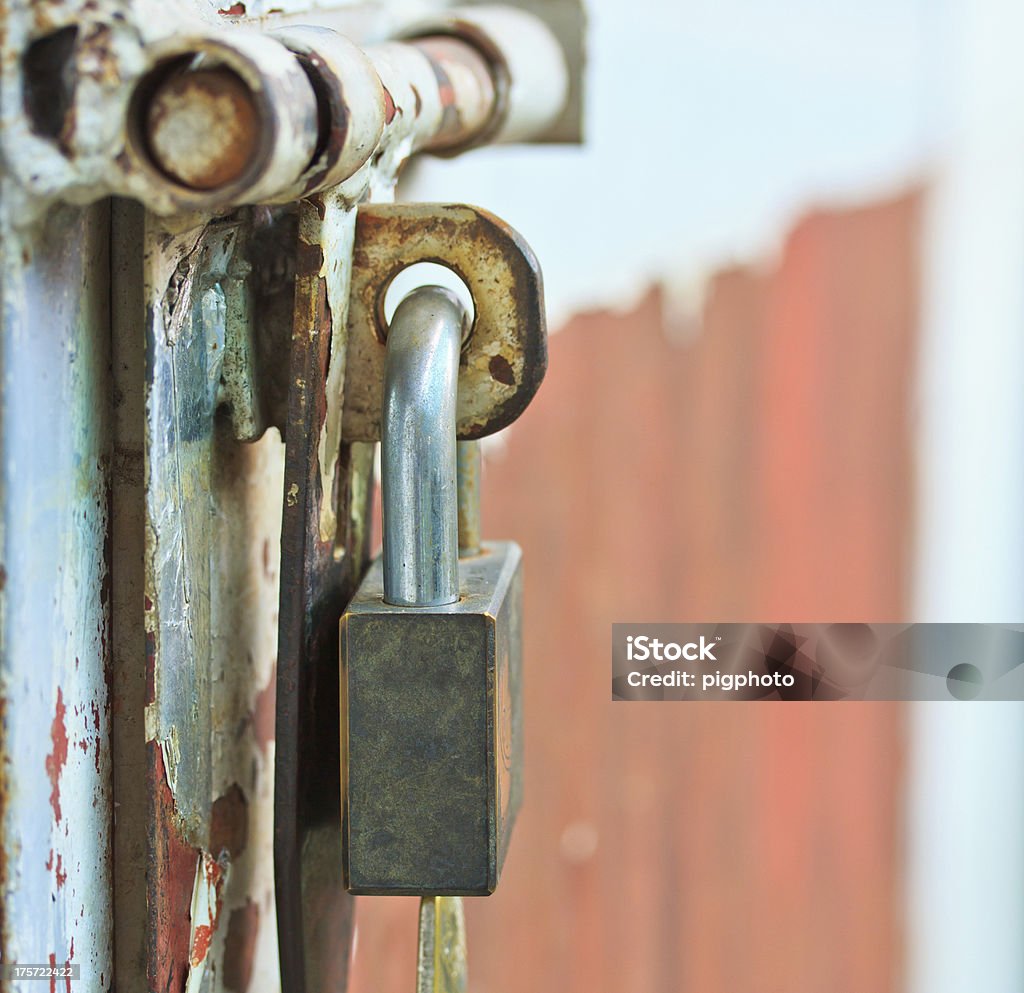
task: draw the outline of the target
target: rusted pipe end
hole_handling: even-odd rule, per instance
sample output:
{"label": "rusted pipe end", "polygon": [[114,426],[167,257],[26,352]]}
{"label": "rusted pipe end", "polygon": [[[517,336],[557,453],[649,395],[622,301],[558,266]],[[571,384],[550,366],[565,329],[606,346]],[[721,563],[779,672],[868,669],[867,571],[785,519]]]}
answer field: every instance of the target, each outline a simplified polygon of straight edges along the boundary
{"label": "rusted pipe end", "polygon": [[239,76],[226,67],[177,72],[161,83],[152,95],[146,114],[147,143],[155,165],[164,173],[189,188],[206,191],[218,189],[239,180],[251,167],[260,145],[260,115],[253,93]]}
{"label": "rusted pipe end", "polygon": [[431,151],[456,151],[472,145],[495,118],[498,107],[497,92],[489,63],[478,50],[460,38],[438,35],[430,37],[417,38],[412,44],[427,56],[438,82],[442,108],[441,128],[424,147]]}
{"label": "rusted pipe end", "polygon": [[567,100],[569,79],[565,54],[559,41],[541,19],[527,11],[499,5],[480,4],[469,7],[456,8],[412,27],[403,37],[421,46],[425,40],[446,36],[460,41],[483,59],[495,93],[494,107],[487,121],[470,145],[531,140],[543,134],[559,116]]}

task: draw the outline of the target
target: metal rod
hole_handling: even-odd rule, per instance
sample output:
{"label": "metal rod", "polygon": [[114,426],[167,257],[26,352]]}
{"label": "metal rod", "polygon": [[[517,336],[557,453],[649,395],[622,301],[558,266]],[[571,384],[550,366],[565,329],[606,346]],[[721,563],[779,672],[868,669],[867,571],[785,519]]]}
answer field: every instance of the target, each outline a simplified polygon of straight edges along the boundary
{"label": "metal rod", "polygon": [[480,554],[481,546],[480,488],[481,480],[481,459],[480,442],[474,441],[458,441],[457,446],[458,533],[459,558],[471,557]]}
{"label": "metal rod", "polygon": [[382,487],[384,600],[390,604],[408,606],[438,606],[458,600],[458,538],[456,476],[456,406],[459,354],[467,317],[461,303],[450,291],[434,286],[414,290],[398,305],[388,333],[382,420]]}

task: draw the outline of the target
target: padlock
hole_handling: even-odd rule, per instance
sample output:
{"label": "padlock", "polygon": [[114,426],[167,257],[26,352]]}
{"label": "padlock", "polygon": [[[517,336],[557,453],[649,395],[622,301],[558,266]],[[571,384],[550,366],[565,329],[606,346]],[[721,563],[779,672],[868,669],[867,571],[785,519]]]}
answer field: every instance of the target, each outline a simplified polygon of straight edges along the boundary
{"label": "padlock", "polygon": [[521,551],[514,542],[480,542],[477,553],[458,559],[455,414],[458,365],[467,315],[458,300],[445,289],[430,287],[414,291],[399,304],[388,330],[382,432],[383,554],[371,567],[340,623],[344,872],[348,890],[359,894],[486,895],[497,885],[521,797]]}

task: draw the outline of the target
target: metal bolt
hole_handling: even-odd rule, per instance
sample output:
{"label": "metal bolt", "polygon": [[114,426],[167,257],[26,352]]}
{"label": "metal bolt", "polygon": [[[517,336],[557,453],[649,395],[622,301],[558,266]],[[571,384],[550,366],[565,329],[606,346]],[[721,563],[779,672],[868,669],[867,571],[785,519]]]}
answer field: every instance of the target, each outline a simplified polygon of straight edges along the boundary
{"label": "metal bolt", "polygon": [[156,165],[166,174],[186,186],[198,190],[215,190],[238,180],[251,168],[259,146],[260,116],[253,94],[247,85],[231,70],[219,67],[177,73],[162,82],[150,100],[145,121],[149,151]]}

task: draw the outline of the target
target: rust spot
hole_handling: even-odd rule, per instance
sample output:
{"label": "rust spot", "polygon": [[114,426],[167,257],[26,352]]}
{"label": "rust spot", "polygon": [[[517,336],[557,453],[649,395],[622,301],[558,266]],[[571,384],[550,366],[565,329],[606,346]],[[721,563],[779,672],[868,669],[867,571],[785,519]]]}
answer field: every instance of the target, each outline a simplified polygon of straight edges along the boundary
{"label": "rust spot", "polygon": [[208,925],[200,925],[196,927],[194,937],[191,955],[191,961],[193,965],[198,965],[204,960],[209,950],[209,946],[212,940],[214,928]]}
{"label": "rust spot", "polygon": [[383,90],[384,94],[384,118],[387,125],[391,124],[396,114],[396,107],[393,98],[388,89],[384,86]]}
{"label": "rust spot", "polygon": [[243,906],[232,911],[228,924],[225,940],[223,967],[224,987],[236,993],[247,993],[252,976],[260,921],[259,905],[248,899]]}
{"label": "rust spot", "polygon": [[262,544],[262,564],[264,575],[268,578],[272,578],[272,574],[270,570],[270,547],[269,540],[265,539]]}
{"label": "rust spot", "polygon": [[511,386],[515,385],[515,378],[513,370],[507,359],[501,355],[495,355],[489,361],[488,368],[491,376],[494,380],[503,384]]}
{"label": "rust spot", "polygon": [[324,259],[323,252],[320,245],[308,243],[299,238],[296,256],[296,273],[300,276],[317,276],[323,267]]}
{"label": "rust spot", "polygon": [[62,859],[62,855],[58,852],[54,873],[58,889],[62,888],[67,879],[67,873],[63,868]]}
{"label": "rust spot", "polygon": [[219,10],[218,13],[225,16],[245,16],[246,12],[246,7],[244,3],[240,2],[236,2],[227,7]]}
{"label": "rust spot", "polygon": [[156,165],[166,174],[192,189],[213,190],[238,180],[257,157],[261,132],[259,111],[253,94],[243,80],[231,70],[219,68],[180,71],[164,80],[150,99],[146,119],[148,146]]}
{"label": "rust spot", "polygon": [[67,759],[68,751],[68,740],[64,722],[65,712],[61,688],[58,689],[55,713],[51,726],[51,732],[52,752],[46,757],[45,764],[46,771],[51,783],[50,803],[57,823],[61,822],[60,787],[59,782],[61,773]]}
{"label": "rust spot", "polygon": [[266,758],[269,744],[275,740],[276,724],[276,672],[277,666],[275,662],[266,686],[258,693],[255,699],[252,714],[252,725],[254,737],[262,753]]}
{"label": "rust spot", "polygon": [[233,860],[239,857],[245,849],[248,835],[248,816],[247,801],[241,787],[236,783],[231,786],[228,791],[214,802],[211,812],[210,839],[210,850],[216,858],[222,851],[227,851]]}
{"label": "rust spot", "polygon": [[153,601],[148,595],[144,595],[144,608],[146,612],[151,612],[153,609]]}

